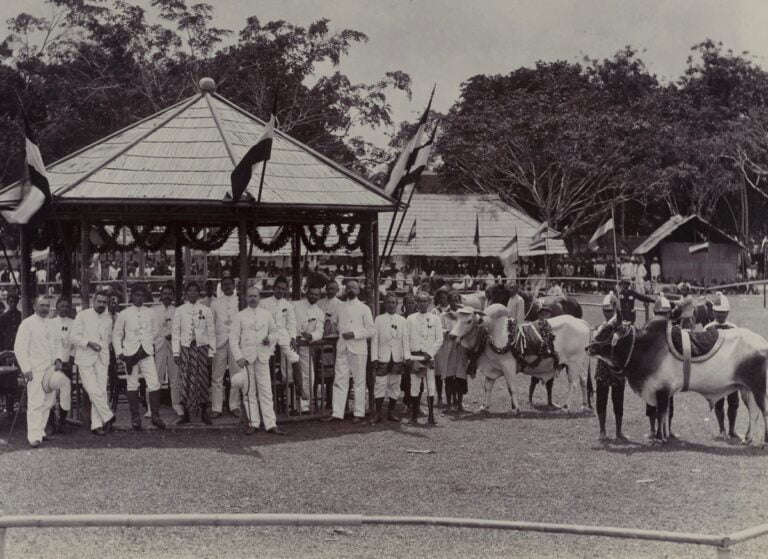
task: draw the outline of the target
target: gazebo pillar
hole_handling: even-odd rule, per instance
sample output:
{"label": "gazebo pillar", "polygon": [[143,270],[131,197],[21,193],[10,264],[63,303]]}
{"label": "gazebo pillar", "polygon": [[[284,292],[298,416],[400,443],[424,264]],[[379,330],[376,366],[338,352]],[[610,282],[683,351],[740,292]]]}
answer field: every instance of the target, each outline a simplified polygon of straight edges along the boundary
{"label": "gazebo pillar", "polygon": [[292,225],[291,244],[291,256],[292,278],[292,297],[294,301],[298,301],[301,297],[301,244],[300,229],[303,225]]}
{"label": "gazebo pillar", "polygon": [[61,244],[62,251],[55,256],[60,268],[62,287],[62,296],[72,300],[73,255],[75,252],[72,245],[72,228],[69,222],[61,225],[60,231],[62,235]]}
{"label": "gazebo pillar", "polygon": [[242,309],[246,307],[247,290],[249,267],[249,262],[247,248],[247,231],[248,223],[246,217],[243,216],[238,219],[238,240],[239,262],[239,308]]}
{"label": "gazebo pillar", "polygon": [[[174,282],[176,305],[179,306],[183,303],[183,287],[184,269],[183,252],[181,226],[176,225],[174,232]],[[204,286],[201,287],[204,291]]]}
{"label": "gazebo pillar", "polygon": [[90,305],[89,299],[90,277],[89,271],[90,257],[90,226],[83,217],[81,219],[80,236],[81,270],[80,286],[81,304],[81,309],[87,309]]}
{"label": "gazebo pillar", "polygon": [[30,289],[31,283],[31,247],[29,235],[29,226],[25,225],[20,225],[20,240],[19,253],[20,259],[19,266],[20,276],[19,280],[20,284],[20,293],[22,317],[26,319],[32,312],[32,298],[37,294],[32,294]]}
{"label": "gazebo pillar", "polygon": [[371,216],[367,216],[361,224],[359,233],[362,237],[361,249],[363,260],[363,272],[365,277],[366,293],[366,299],[372,311],[373,316],[376,317],[379,311],[379,279],[378,262],[379,258],[378,253],[378,223],[375,213]]}

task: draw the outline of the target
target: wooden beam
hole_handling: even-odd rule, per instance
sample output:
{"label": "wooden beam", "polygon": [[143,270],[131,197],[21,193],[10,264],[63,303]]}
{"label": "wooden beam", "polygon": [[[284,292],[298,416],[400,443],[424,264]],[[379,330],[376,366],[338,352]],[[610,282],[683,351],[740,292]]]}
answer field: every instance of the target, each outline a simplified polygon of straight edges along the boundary
{"label": "wooden beam", "polygon": [[90,289],[90,275],[89,271],[90,259],[90,224],[83,218],[81,218],[80,235],[80,254],[81,258],[80,283],[81,309],[87,309],[90,305],[89,299]]}
{"label": "wooden beam", "polygon": [[249,263],[247,248],[247,237],[248,223],[245,216],[240,216],[238,223],[238,240],[239,262],[239,308],[242,309],[246,307],[246,300],[248,283]]}
{"label": "wooden beam", "polygon": [[20,272],[19,282],[21,291],[20,296],[22,308],[22,317],[27,318],[32,312],[32,300],[36,294],[31,292],[31,251],[32,253],[30,238],[29,226],[25,225],[20,225],[20,241],[19,254],[20,260],[19,264]]}
{"label": "wooden beam", "polygon": [[301,297],[301,244],[300,229],[301,225],[295,225],[292,227],[291,248],[292,287],[292,297],[294,301],[298,301]]}
{"label": "wooden beam", "polygon": [[182,246],[181,226],[176,226],[174,230],[174,279],[175,297],[176,305],[179,306],[183,303],[183,294],[184,288],[183,284],[184,276],[184,266]]}
{"label": "wooden beam", "polygon": [[[73,238],[72,240],[73,231],[71,225],[65,223],[60,226],[60,230],[62,237],[60,246],[62,251],[55,256],[60,268],[62,287],[62,296],[72,300],[73,278],[73,256],[75,252],[73,249]],[[49,281],[55,279],[49,277]]]}

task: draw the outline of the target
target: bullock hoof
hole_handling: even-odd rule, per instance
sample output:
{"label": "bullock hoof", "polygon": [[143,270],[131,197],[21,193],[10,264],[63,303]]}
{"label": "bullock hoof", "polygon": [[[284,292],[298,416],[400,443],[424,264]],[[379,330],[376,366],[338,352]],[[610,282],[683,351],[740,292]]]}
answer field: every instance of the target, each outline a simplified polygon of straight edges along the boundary
{"label": "bullock hoof", "polygon": [[611,440],[610,439],[606,433],[602,432],[599,436],[599,441],[603,442],[607,441]]}
{"label": "bullock hoof", "polygon": [[512,415],[517,416],[521,415],[521,411],[519,407],[512,407],[511,410]]}
{"label": "bullock hoof", "polygon": [[716,440],[726,440],[726,436],[725,432],[721,432],[713,436],[713,439]]}
{"label": "bullock hoof", "polygon": [[490,414],[490,409],[485,406],[486,405],[481,405],[481,406],[478,411],[479,414],[483,414],[485,415]]}
{"label": "bullock hoof", "polygon": [[741,435],[736,432],[732,432],[728,434],[728,439],[733,440],[740,440],[742,439]]}
{"label": "bullock hoof", "polygon": [[557,404],[553,402],[551,402],[547,405],[547,409],[551,411],[563,410],[564,408],[567,412],[567,407],[568,406],[562,407]]}

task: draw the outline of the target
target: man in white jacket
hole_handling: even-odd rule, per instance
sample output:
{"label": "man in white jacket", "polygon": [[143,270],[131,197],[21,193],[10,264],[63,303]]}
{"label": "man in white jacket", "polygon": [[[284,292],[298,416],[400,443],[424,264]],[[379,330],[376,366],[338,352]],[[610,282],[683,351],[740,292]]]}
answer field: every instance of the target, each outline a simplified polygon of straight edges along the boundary
{"label": "man in white jacket", "polygon": [[139,410],[139,372],[143,377],[147,385],[149,405],[152,413],[151,423],[161,430],[166,427],[159,414],[160,402],[160,386],[153,356],[154,350],[155,315],[152,309],[144,305],[147,294],[146,286],[137,285],[132,288],[131,296],[132,304],[118,314],[113,330],[112,341],[116,356],[126,363],[127,394],[133,430],[141,430],[142,426]]}
{"label": "man in white jacket", "polygon": [[93,306],[78,313],[73,323],[70,338],[76,349],[75,362],[78,368],[81,381],[91,401],[90,429],[96,435],[104,435],[111,430],[115,417],[109,406],[107,394],[108,370],[110,357],[109,346],[112,335],[112,320],[106,309],[109,296],[106,292],[100,291],[95,294]]}
{"label": "man in white jacket", "polygon": [[371,423],[375,424],[381,422],[384,398],[389,398],[387,417],[387,421],[400,421],[393,413],[400,391],[401,378],[405,368],[405,356],[410,353],[406,319],[397,313],[398,299],[394,293],[388,293],[385,298],[385,313],[376,318],[374,324],[375,329],[371,344],[371,362],[376,376],[375,380],[374,393],[376,409]]}
{"label": "man in white jacket", "polygon": [[[306,395],[311,394],[314,383],[314,365],[309,345],[322,339],[324,327],[325,313],[317,304],[321,296],[321,289],[317,286],[311,286],[307,289],[306,298],[299,301],[294,304],[298,333],[299,353],[302,376],[301,391]],[[310,411],[309,399],[300,399],[300,411],[306,414]]]}
{"label": "man in white jacket", "polygon": [[31,448],[38,448],[44,439],[52,439],[45,432],[45,425],[55,398],[55,391],[59,389],[62,408],[69,410],[70,402],[66,388],[70,381],[61,371],[61,362],[57,358],[57,351],[49,323],[50,301],[44,296],[40,296],[35,300],[34,307],[35,313],[22,321],[17,332],[13,348],[18,365],[27,383],[27,437]]}
{"label": "man in white jacket", "polygon": [[155,363],[158,375],[158,381],[162,384],[167,381],[169,386],[172,407],[178,416],[183,415],[183,409],[181,405],[181,392],[179,372],[173,358],[172,343],[172,321],[177,307],[173,304],[175,293],[173,286],[167,284],[161,288],[160,298],[162,303],[154,308],[155,315],[154,350]]}
{"label": "man in white jacket", "polygon": [[366,372],[366,365],[368,350],[367,340],[374,335],[374,324],[370,308],[358,299],[360,289],[357,281],[349,280],[346,284],[346,300],[338,305],[335,320],[337,330],[340,334],[337,345],[333,392],[333,415],[325,420],[343,420],[346,407],[350,377],[354,380],[354,414],[353,425],[363,422],[365,414]]}
{"label": "man in white jacket", "polygon": [[438,317],[428,312],[429,308],[430,298],[428,294],[422,292],[417,295],[417,312],[410,315],[407,319],[407,329],[409,336],[409,353],[405,357],[414,361],[411,373],[411,400],[412,410],[411,423],[417,423],[418,413],[420,402],[420,382],[425,381],[428,400],[428,424],[436,424],[434,416],[434,398],[436,391],[434,365],[434,357],[443,342],[442,324]]}
{"label": "man in white jacket", "polygon": [[267,434],[280,435],[287,434],[276,427],[276,423],[269,366],[269,362],[274,346],[280,335],[271,313],[267,310],[259,307],[260,291],[257,286],[250,286],[247,291],[247,307],[239,312],[231,326],[229,342],[239,370],[231,379],[232,389],[242,393],[245,410],[249,423],[246,433],[250,434],[258,430],[262,420]]}
{"label": "man in white jacket", "polygon": [[[220,417],[223,409],[224,389],[224,377],[228,369],[231,378],[237,371],[234,357],[229,346],[229,335],[231,326],[239,311],[239,300],[234,288],[234,281],[230,274],[221,278],[221,286],[222,294],[211,302],[210,308],[212,312],[215,332],[215,345],[216,351],[213,358],[211,390],[211,419]],[[239,395],[237,390],[230,390],[229,407],[231,413],[239,409]]]}
{"label": "man in white jacket", "polygon": [[55,418],[53,413],[49,416],[56,433],[68,433],[65,423],[69,408],[65,408],[61,403],[61,399],[71,402],[71,389],[72,367],[71,358],[73,354],[73,348],[71,340],[71,332],[73,320],[70,316],[71,304],[67,298],[61,296],[56,303],[56,317],[49,320],[49,324],[56,349],[56,358],[61,364],[61,372],[71,381],[64,388],[64,394],[60,394],[59,418]]}

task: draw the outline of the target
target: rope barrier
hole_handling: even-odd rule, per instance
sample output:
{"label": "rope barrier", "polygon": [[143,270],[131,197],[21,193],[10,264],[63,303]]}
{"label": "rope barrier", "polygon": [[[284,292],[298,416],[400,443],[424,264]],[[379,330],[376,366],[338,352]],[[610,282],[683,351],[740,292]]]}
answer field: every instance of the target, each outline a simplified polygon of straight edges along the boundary
{"label": "rope barrier", "polygon": [[409,526],[485,529],[616,538],[716,547],[718,557],[727,556],[731,547],[768,534],[768,523],[725,535],[720,535],[598,526],[448,517],[367,515],[355,514],[282,514],[258,513],[251,514],[99,514],[0,516],[0,559],[5,559],[6,530],[13,528],[69,528],[92,527],[176,527],[224,526],[251,527],[318,527]]}

